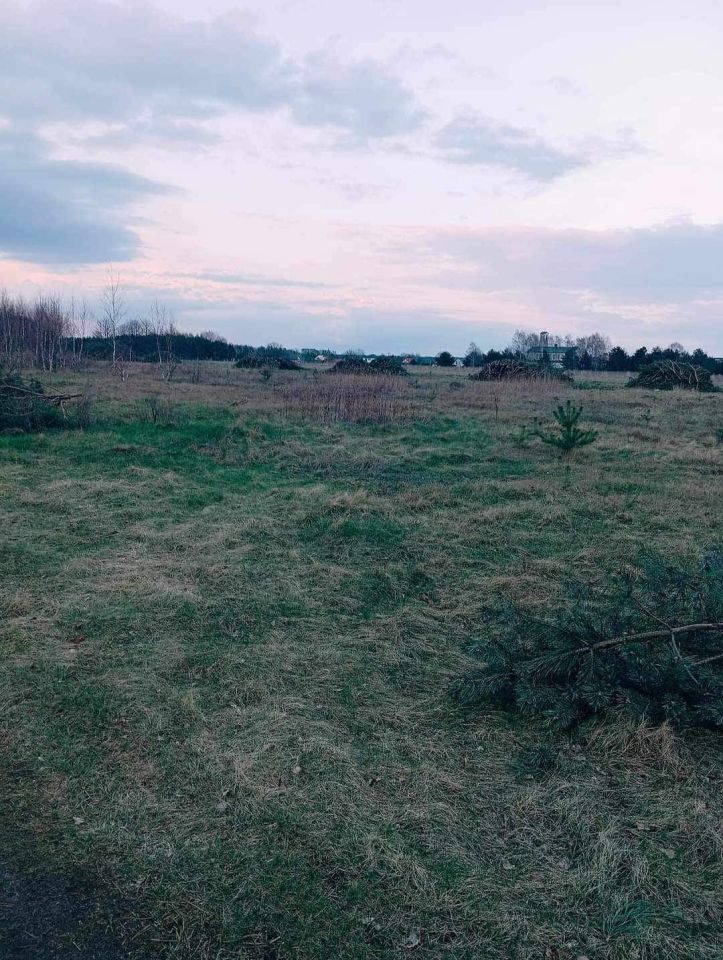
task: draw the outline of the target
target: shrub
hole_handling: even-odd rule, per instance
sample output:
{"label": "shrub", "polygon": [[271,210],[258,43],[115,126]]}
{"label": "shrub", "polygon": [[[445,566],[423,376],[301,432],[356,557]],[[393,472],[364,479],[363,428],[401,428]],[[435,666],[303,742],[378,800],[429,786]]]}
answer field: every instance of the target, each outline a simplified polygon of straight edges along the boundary
{"label": "shrub", "polygon": [[690,363],[677,361],[670,359],[664,359],[641,367],[636,376],[630,379],[627,386],[632,387],[663,390],[682,389],[689,389],[701,392],[718,392],[712,380],[710,371],[700,366]]}
{"label": "shrub", "polygon": [[455,364],[455,359],[453,355],[448,351],[442,351],[437,355],[436,360],[437,365],[441,367],[453,367]]}
{"label": "shrub", "polygon": [[623,710],[654,723],[666,721],[677,727],[698,726],[723,729],[723,553],[713,549],[697,564],[690,566],[668,562],[650,553],[641,559],[638,575],[613,578],[606,587],[572,586],[554,610],[543,616],[518,606],[505,612],[493,634],[473,648],[484,664],[456,686],[457,699],[469,705],[493,704],[544,717],[550,723],[567,729],[583,719]]}
{"label": "shrub", "polygon": [[519,359],[498,359],[487,363],[475,373],[470,375],[470,379],[484,381],[498,380],[505,381],[517,381],[551,380],[570,383],[574,380],[568,372],[556,370],[549,365],[531,364]]}

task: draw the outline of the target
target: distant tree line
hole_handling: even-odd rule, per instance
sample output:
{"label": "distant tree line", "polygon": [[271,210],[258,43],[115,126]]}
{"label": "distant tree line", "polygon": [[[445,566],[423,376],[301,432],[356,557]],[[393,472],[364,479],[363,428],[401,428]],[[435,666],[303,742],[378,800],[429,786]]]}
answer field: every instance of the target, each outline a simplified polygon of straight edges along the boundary
{"label": "distant tree line", "polygon": [[86,358],[113,361],[114,349],[116,359],[140,362],[163,362],[172,356],[176,361],[183,362],[201,360],[234,360],[236,356],[236,349],[221,338],[210,338],[205,334],[192,335],[182,333],[175,329],[152,333],[126,333],[121,329],[114,339],[94,336],[84,338],[82,342],[83,353]]}
{"label": "distant tree line", "polygon": [[[688,353],[681,343],[673,343],[666,348],[656,347],[650,349],[641,347],[629,353],[620,346],[612,347],[610,339],[601,334],[595,333],[581,338],[548,336],[550,344],[571,348],[562,362],[566,369],[593,370],[604,370],[635,373],[644,367],[661,360],[673,360],[697,365],[715,374],[723,374],[723,358],[712,357],[700,348]],[[541,346],[539,334],[517,331],[512,339],[511,345],[502,351],[494,349],[484,352],[475,343],[471,343],[463,359],[464,367],[479,367],[498,360],[525,358],[531,349]],[[544,348],[541,356],[544,363]]]}
{"label": "distant tree line", "polygon": [[[152,305],[146,316],[131,318],[123,292],[112,271],[102,295],[99,314],[93,315],[84,302],[64,304],[58,297],[41,296],[32,301],[0,291],[0,362],[9,367],[33,367],[49,371],[85,360],[108,360],[114,365],[131,361],[163,364],[211,360],[241,361],[244,366],[278,365],[280,361],[312,362],[318,358],[337,359],[340,355],[331,350],[308,347],[297,351],[272,342],[264,346],[234,345],[212,330],[193,335],[178,331],[167,308],[158,302]],[[562,365],[568,369],[638,372],[641,368],[661,360],[672,360],[696,364],[714,374],[723,374],[723,359],[710,356],[700,348],[689,353],[678,343],[651,349],[641,347],[630,353],[601,334],[595,333],[582,337],[548,335],[548,344],[567,348]],[[484,351],[474,343],[470,344],[462,360],[463,366],[475,368],[504,359],[528,359],[531,349],[540,362],[546,362],[546,351],[540,334],[516,331],[507,349]],[[420,364],[435,363],[440,366],[452,366],[458,361],[450,351],[443,351],[435,358],[401,354]]]}
{"label": "distant tree line", "polygon": [[649,351],[646,347],[641,347],[631,353],[626,352],[622,347],[614,347],[608,356],[606,368],[613,371],[621,371],[636,372],[644,367],[662,360],[671,360],[694,364],[703,368],[714,374],[723,374],[723,358],[710,357],[706,352],[699,348],[690,353],[686,351],[678,344],[673,344],[667,348],[655,347]]}

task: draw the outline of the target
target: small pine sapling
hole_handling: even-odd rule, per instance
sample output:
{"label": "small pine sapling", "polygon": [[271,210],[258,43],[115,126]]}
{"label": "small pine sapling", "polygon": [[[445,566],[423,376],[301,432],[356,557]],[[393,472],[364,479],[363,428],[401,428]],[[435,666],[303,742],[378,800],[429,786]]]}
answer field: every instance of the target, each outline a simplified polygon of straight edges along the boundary
{"label": "small pine sapling", "polygon": [[568,398],[565,405],[560,404],[552,413],[557,424],[557,430],[547,431],[536,425],[534,434],[545,443],[558,448],[561,452],[561,457],[568,457],[574,450],[593,443],[598,437],[597,431],[590,429],[583,429],[579,426],[579,422],[583,408],[574,406]]}

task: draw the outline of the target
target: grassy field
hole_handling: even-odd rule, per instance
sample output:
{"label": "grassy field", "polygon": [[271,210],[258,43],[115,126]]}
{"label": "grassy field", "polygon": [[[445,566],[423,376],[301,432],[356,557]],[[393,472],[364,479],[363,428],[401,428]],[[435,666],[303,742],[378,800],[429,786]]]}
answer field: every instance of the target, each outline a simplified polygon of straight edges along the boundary
{"label": "grassy field", "polygon": [[[299,399],[298,374],[261,375],[220,365],[206,367],[198,383],[181,370],[175,383],[160,382],[152,366],[131,368],[124,382],[100,370],[53,376],[58,390],[91,381],[98,395],[88,428],[0,438],[0,742],[2,827],[9,857],[23,869],[82,872],[115,910],[115,924],[132,949],[185,960],[303,960],[417,957],[599,960],[719,958],[723,953],[721,742],[712,732],[676,733],[615,720],[563,735],[503,713],[464,713],[450,696],[450,687],[472,664],[468,650],[507,597],[553,605],[566,579],[595,581],[631,562],[645,544],[673,556],[693,556],[722,539],[723,395],[652,394],[624,389],[620,378],[597,375],[585,387],[471,384],[460,371],[421,371],[403,384],[399,421],[377,425],[331,422]],[[520,430],[568,395],[580,401],[601,438],[575,458],[568,480],[553,450],[525,439]],[[555,763],[540,764],[541,747],[554,749]]]}

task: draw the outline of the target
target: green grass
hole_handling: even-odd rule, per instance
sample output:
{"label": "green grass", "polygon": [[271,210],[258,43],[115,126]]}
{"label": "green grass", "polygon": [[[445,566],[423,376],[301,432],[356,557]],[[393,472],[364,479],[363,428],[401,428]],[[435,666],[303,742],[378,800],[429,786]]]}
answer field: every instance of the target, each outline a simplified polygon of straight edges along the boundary
{"label": "green grass", "polygon": [[273,404],[274,388],[249,376],[243,382],[256,398],[239,413],[223,393],[181,385],[163,422],[151,423],[138,399],[103,401],[91,429],[0,438],[0,604],[3,820],[16,857],[27,869],[84,870],[124,905],[120,921],[131,944],[160,956],[191,958],[393,958],[408,954],[431,958],[712,958],[720,955],[720,747],[715,737],[609,724],[566,737],[502,714],[468,714],[454,706],[449,687],[468,666],[467,648],[507,598],[555,597],[564,577],[596,578],[631,561],[641,545],[688,554],[720,539],[720,397],[654,397],[621,390],[589,390],[584,417],[602,436],[572,462],[570,486],[553,451],[513,439],[518,427],[549,415],[554,398],[531,390],[503,394],[497,419],[487,384],[437,394],[436,380],[419,378],[431,397],[424,420],[397,426],[326,424],[282,420]]}

